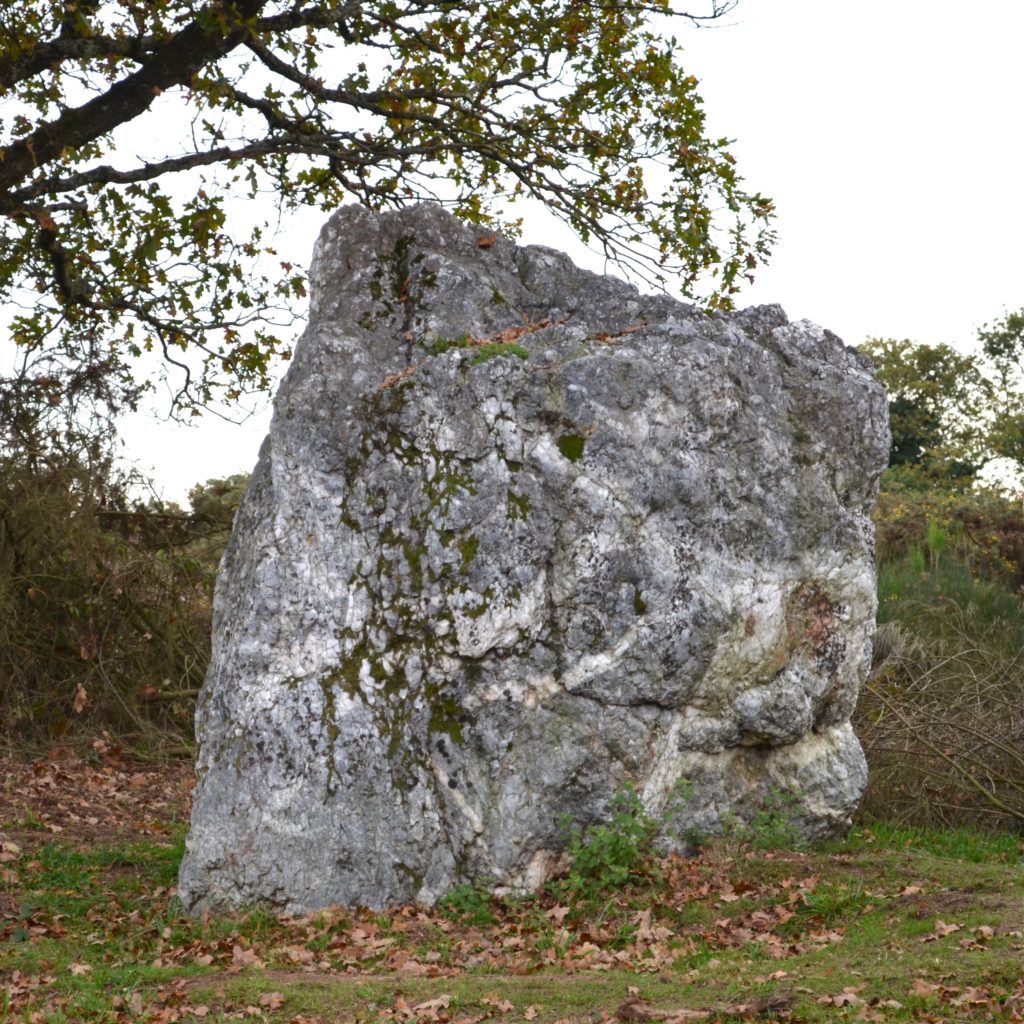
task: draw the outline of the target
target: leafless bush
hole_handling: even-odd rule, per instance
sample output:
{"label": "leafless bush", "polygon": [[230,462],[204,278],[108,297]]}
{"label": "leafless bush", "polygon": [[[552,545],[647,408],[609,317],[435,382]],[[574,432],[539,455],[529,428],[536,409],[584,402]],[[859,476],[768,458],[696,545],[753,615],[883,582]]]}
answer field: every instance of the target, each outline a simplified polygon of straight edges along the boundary
{"label": "leafless bush", "polygon": [[889,622],[879,631],[874,670],[864,689],[855,722],[869,762],[870,782],[861,810],[866,816],[904,825],[943,827],[967,825],[1024,830],[1024,657],[1018,629],[1003,621],[982,622],[968,609],[948,600],[912,610],[913,633],[904,625]]}
{"label": "leafless bush", "polygon": [[0,738],[21,745],[105,734],[114,740],[164,749],[185,748],[191,740],[192,708],[208,659],[211,594],[217,559],[227,533],[224,523],[206,523],[179,510],[129,506],[124,500],[113,501],[105,479],[95,469],[71,463],[41,467],[9,460],[0,471]]}

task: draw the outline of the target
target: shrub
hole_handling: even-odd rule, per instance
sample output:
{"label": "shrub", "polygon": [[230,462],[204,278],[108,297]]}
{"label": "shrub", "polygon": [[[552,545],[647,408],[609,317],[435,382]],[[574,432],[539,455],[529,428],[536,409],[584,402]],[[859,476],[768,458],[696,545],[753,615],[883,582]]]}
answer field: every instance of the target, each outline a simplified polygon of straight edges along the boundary
{"label": "shrub", "polygon": [[[869,763],[869,786],[862,805],[863,816],[903,826],[1007,828],[1024,830],[1024,672],[1021,665],[1024,636],[1019,599],[995,584],[974,579],[963,565],[948,564],[939,571],[916,577],[907,567],[883,577],[883,622],[875,642],[875,668],[863,691],[854,721]],[[892,601],[893,580],[903,578],[908,590]]]}
{"label": "shrub", "polygon": [[191,742],[194,699],[208,662],[212,589],[217,562],[228,532],[222,522],[158,505],[127,502],[123,481],[112,481],[109,471],[66,460],[39,465],[10,457],[0,471],[0,736],[23,745],[108,733],[110,738],[135,745],[185,751]]}
{"label": "shrub", "polygon": [[1001,584],[1011,592],[1019,592],[1024,586],[1024,509],[1019,502],[989,491],[958,493],[937,488],[923,489],[901,486],[890,471],[883,476],[883,485],[874,514],[878,563],[883,568],[899,564],[916,549],[923,555],[933,570],[941,558],[949,557],[969,567],[973,575]]}
{"label": "shrub", "polygon": [[567,877],[559,885],[563,897],[591,901],[603,893],[619,889],[643,877],[654,852],[654,841],[661,828],[661,823],[647,814],[634,788],[628,786],[612,799],[610,806],[611,817],[607,823],[590,825],[585,831],[566,822],[567,848],[571,861]]}

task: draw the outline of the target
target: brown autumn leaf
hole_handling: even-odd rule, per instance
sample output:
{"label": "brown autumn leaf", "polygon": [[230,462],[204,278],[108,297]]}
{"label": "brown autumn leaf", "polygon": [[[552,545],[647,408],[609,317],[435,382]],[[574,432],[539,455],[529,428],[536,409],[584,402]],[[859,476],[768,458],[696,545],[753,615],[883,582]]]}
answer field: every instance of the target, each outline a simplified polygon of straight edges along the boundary
{"label": "brown autumn leaf", "polygon": [[787,1013],[792,1009],[793,999],[793,992],[777,992],[768,994],[746,1003],[735,1004],[727,1008],[725,1012],[730,1016],[751,1017],[770,1017],[775,1018]]}
{"label": "brown autumn leaf", "polygon": [[400,372],[386,376],[377,390],[381,391],[390,389],[403,380],[411,376],[416,371],[416,364],[413,364]]}
{"label": "brown autumn leaf", "polygon": [[91,965],[83,963],[71,963],[69,966],[70,973],[74,976],[82,976],[90,972],[92,969]]}
{"label": "brown autumn leaf", "polygon": [[258,968],[262,968],[264,964],[253,950],[244,948],[240,944],[235,944],[232,948],[232,958],[233,964],[240,968],[249,966]]}
{"label": "brown autumn leaf", "polygon": [[625,1000],[618,1008],[615,1015],[619,1020],[644,1022],[651,1021],[663,1021],[670,1015],[665,1012],[656,1009],[644,999],[632,997]]}
{"label": "brown autumn leaf", "polygon": [[274,991],[261,994],[259,998],[259,1002],[260,1006],[273,1011],[278,1009],[285,1003],[285,997],[281,992]]}
{"label": "brown autumn leaf", "polygon": [[398,968],[403,974],[407,974],[415,977],[420,976],[427,976],[430,972],[430,968],[414,958],[409,958],[400,964]]}
{"label": "brown autumn leaf", "polygon": [[937,984],[930,983],[920,978],[915,978],[908,994],[924,997],[932,995],[938,991],[940,986]]}
{"label": "brown autumn leaf", "polygon": [[988,989],[981,987],[969,987],[964,989],[961,994],[952,1000],[952,1004],[957,1006],[972,1005],[985,1005],[991,1000],[991,994]]}
{"label": "brown autumn leaf", "polygon": [[865,1005],[865,1001],[857,993],[862,986],[856,987],[848,986],[839,993],[834,995],[819,997],[817,1001],[820,1004],[828,1004],[840,1007],[847,1006],[860,1006]]}
{"label": "brown autumn leaf", "polygon": [[501,997],[495,993],[488,993],[481,1001],[482,1004],[490,1007],[500,1013],[508,1013],[514,1011],[514,1005],[507,999]]}
{"label": "brown autumn leaf", "polygon": [[87,704],[88,698],[87,693],[81,683],[77,683],[72,705],[73,709],[76,714],[81,714]]}
{"label": "brown autumn leaf", "polygon": [[961,930],[961,925],[954,923],[945,923],[940,919],[936,919],[935,930],[931,933],[921,938],[922,943],[933,942],[950,935]]}
{"label": "brown autumn leaf", "polygon": [[436,1017],[439,1011],[443,1011],[449,1007],[452,997],[448,994],[443,994],[435,998],[424,1001],[414,1006],[411,1011],[414,1015],[419,1016]]}
{"label": "brown autumn leaf", "polygon": [[760,975],[753,978],[753,981],[758,984],[765,984],[769,981],[777,981],[789,977],[789,972],[785,970],[780,969],[767,976]]}
{"label": "brown autumn leaf", "polygon": [[487,249],[493,246],[497,239],[497,233],[487,233],[478,237],[477,242],[477,247]]}

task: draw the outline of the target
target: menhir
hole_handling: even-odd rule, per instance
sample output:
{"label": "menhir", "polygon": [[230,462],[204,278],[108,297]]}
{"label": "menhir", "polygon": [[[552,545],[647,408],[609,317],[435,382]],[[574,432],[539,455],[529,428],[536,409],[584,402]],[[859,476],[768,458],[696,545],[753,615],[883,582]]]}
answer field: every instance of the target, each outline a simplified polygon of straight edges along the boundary
{"label": "menhir", "polygon": [[607,819],[611,797],[632,785],[649,813],[665,821],[664,846],[778,805],[806,838],[832,834],[846,826],[865,783],[865,762],[848,720],[870,661],[875,605],[870,509],[888,450],[886,399],[867,361],[829,332],[768,306],[720,316],[578,269],[558,251],[485,238],[431,204],[378,215],[356,207],[341,209],[323,229],[313,258],[311,318],[276,400],[274,418],[224,559],[216,593],[213,661],[198,705],[199,778],[179,893],[191,910],[268,904],[294,914],[327,905],[434,901],[458,883],[490,879],[496,887],[534,888],[559,868],[568,820],[580,828]]}

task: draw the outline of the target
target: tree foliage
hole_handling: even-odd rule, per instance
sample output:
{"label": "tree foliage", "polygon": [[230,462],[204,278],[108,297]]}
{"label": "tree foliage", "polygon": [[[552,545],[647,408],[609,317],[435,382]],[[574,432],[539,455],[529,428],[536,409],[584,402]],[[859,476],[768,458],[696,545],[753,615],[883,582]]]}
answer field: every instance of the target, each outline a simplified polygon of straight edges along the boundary
{"label": "tree foliage", "polygon": [[1005,315],[1002,319],[981,329],[978,334],[984,356],[991,369],[992,385],[999,411],[991,430],[991,445],[999,456],[1013,460],[1019,467],[1024,467],[1024,366],[1024,310]]}
{"label": "tree foliage", "polygon": [[910,340],[875,339],[869,341],[861,347],[874,361],[877,374],[888,392],[891,433],[890,466],[935,480],[969,483],[977,472],[993,455],[988,446],[988,433],[994,410],[994,390],[982,361],[975,355],[962,353],[945,344],[934,345],[916,344]]}
{"label": "tree foliage", "polygon": [[678,64],[678,43],[663,32],[673,15],[686,25],[714,19],[733,6],[733,0],[709,0],[706,11],[684,12],[667,0],[108,0],[24,0],[0,10],[0,294],[29,297],[12,326],[25,357],[20,380],[57,404],[82,374],[106,381],[109,400],[135,401],[138,385],[132,359],[151,349],[176,370],[181,403],[201,403],[265,385],[271,359],[285,351],[274,322],[304,295],[303,273],[274,253],[267,223],[235,199],[275,199],[281,212],[354,200],[379,208],[437,197],[468,221],[514,224],[515,200],[539,200],[619,264],[652,278],[680,280],[684,292],[721,307],[770,251],[772,204],[745,190],[725,140],[708,136],[696,81]]}

